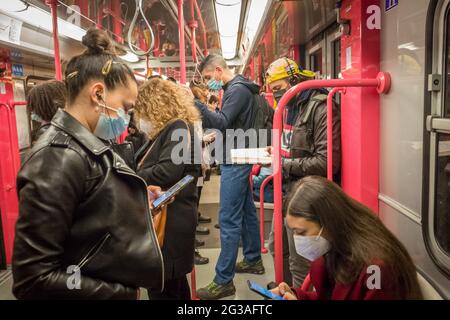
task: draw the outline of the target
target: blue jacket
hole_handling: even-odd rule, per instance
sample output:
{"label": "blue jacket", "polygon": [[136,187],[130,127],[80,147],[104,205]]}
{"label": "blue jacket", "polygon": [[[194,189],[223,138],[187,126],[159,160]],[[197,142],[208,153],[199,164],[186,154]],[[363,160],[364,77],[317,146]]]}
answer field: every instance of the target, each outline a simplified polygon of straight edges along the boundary
{"label": "blue jacket", "polygon": [[[236,75],[233,79],[223,86],[224,94],[222,104],[222,109],[218,112],[212,112],[204,105],[196,104],[197,108],[199,108],[204,121],[211,125],[211,129],[218,129],[225,135],[227,129],[243,129],[244,131],[252,127],[252,107],[254,95],[259,93],[261,87],[240,75]],[[225,150],[227,137],[223,141],[225,153],[224,157],[225,163],[229,163],[229,150]]]}

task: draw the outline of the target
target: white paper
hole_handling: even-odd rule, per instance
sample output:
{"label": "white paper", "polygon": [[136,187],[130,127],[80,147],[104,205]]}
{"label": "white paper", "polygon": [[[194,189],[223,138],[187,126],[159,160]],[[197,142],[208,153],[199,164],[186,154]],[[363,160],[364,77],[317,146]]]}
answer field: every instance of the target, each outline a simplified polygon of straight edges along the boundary
{"label": "white paper", "polygon": [[267,152],[266,148],[250,148],[248,149],[232,149],[230,153],[231,153],[231,159],[232,163],[237,164],[272,164],[272,156]]}

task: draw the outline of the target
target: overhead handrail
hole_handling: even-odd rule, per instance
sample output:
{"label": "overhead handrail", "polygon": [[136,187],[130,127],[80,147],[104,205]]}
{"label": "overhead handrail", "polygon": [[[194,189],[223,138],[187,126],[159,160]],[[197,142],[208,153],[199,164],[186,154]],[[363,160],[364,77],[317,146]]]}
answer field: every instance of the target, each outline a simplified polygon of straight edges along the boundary
{"label": "overhead handrail", "polygon": [[[154,46],[154,34],[150,24],[145,16],[145,15],[142,4],[143,0],[135,0],[136,5],[135,12],[128,31],[127,38],[128,45],[131,51],[135,54],[139,56],[145,56],[147,55],[153,50]],[[144,21],[148,27],[149,30],[151,35],[151,39],[149,47],[146,51],[136,51],[133,46],[132,43],[132,33],[134,28],[136,24],[139,13],[141,13],[142,16]]]}

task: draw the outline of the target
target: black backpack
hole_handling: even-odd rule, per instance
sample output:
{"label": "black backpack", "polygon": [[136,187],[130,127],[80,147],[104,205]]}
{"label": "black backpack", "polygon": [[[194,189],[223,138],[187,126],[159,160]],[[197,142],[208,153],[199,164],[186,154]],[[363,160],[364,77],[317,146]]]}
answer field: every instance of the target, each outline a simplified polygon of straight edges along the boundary
{"label": "black backpack", "polygon": [[[250,129],[254,129],[257,131],[258,143],[258,148],[263,148],[271,145],[272,141],[273,118],[275,111],[269,104],[265,98],[265,97],[257,93],[252,92],[253,96],[253,101],[251,106],[252,110],[251,114]],[[235,124],[234,128],[243,128],[244,126],[242,119],[238,119]],[[267,141],[261,140],[260,135],[260,130],[266,130]],[[234,84],[242,84],[248,88],[245,83],[241,82],[237,82]]]}

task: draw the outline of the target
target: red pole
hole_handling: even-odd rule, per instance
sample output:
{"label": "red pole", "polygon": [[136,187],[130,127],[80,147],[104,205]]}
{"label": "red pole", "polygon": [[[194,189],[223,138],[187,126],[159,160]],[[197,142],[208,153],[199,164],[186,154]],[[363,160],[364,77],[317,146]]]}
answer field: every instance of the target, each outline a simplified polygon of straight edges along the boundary
{"label": "red pole", "polygon": [[283,279],[282,233],[282,177],[281,154],[281,136],[283,121],[283,114],[285,107],[289,102],[293,98],[299,93],[309,89],[319,88],[336,87],[344,88],[345,87],[373,87],[377,88],[378,93],[388,93],[391,85],[390,74],[388,73],[380,72],[376,79],[346,79],[324,80],[314,80],[302,82],[292,88],[284,94],[280,101],[275,112],[273,130],[273,146],[274,178],[274,215],[275,223],[274,227],[275,239],[275,270],[276,282],[281,283]]}
{"label": "red pole", "polygon": [[265,179],[261,185],[260,190],[260,234],[261,248],[261,252],[264,254],[268,252],[269,251],[265,248],[264,237],[264,229],[265,231],[264,222],[264,191],[266,186],[273,178],[273,176],[270,176]]}
{"label": "red pole", "polygon": [[186,81],[186,70],[185,49],[184,20],[184,15],[183,6],[184,0],[178,0],[178,16],[179,38],[179,43],[180,49],[179,47],[180,55],[180,83],[185,85]]}
{"label": "red pole", "polygon": [[102,23],[103,19],[103,5],[99,5],[101,6],[97,7],[97,11],[96,26],[98,29],[102,29],[103,27]]}
{"label": "red pole", "polygon": [[122,22],[121,11],[120,0],[112,0],[112,10],[114,14],[113,19],[114,23],[113,27],[114,32],[117,42],[122,43],[123,43],[123,37]]}
{"label": "red pole", "polygon": [[327,102],[327,176],[328,180],[333,181],[333,126],[332,122],[333,118],[333,98],[337,92],[345,92],[345,88],[336,88],[338,87],[332,89],[328,95]]}
{"label": "red pole", "polygon": [[205,57],[206,56],[209,54],[208,49],[207,40],[207,36],[205,24],[202,16],[201,11],[196,0],[194,0],[194,3],[198,18],[200,22],[201,30],[202,28],[203,42],[204,49],[203,53]]}
{"label": "red pole", "polygon": [[189,26],[191,30],[191,46],[193,62],[197,64],[197,57],[196,38],[196,30],[198,26],[198,22],[195,19],[195,11],[194,9],[195,5],[194,0],[190,0],[190,5],[191,21],[189,22]]}
{"label": "red pole", "polygon": [[46,4],[50,6],[52,18],[53,34],[54,55],[55,69],[55,79],[58,80],[62,80],[62,70],[61,65],[60,50],[58,32],[58,24],[57,9],[58,1],[56,0],[47,0]]}

